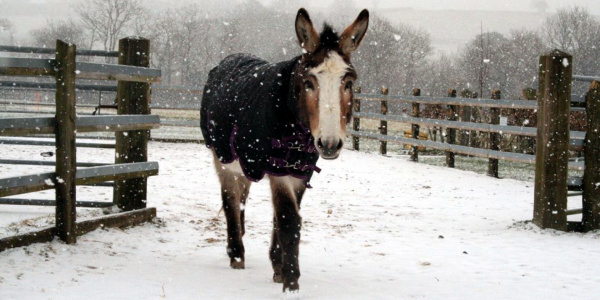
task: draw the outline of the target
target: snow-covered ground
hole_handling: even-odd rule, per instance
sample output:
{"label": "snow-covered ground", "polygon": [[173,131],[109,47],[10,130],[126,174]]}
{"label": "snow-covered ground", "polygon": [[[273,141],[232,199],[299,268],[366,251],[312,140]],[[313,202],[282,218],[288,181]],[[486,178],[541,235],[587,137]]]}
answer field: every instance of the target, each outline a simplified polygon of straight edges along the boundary
{"label": "snow-covered ground", "polygon": [[[532,218],[533,183],[504,179],[495,179],[474,173],[409,162],[402,158],[391,158],[345,150],[337,161],[319,161],[322,173],[316,174],[302,204],[303,226],[300,254],[301,271],[299,299],[598,299],[600,292],[600,232],[580,234],[540,230],[524,221]],[[98,230],[79,238],[77,245],[66,245],[59,241],[4,251],[0,255],[0,299],[281,299],[281,284],[273,283],[268,253],[272,212],[267,180],[253,185],[246,210],[247,232],[244,239],[246,248],[246,270],[231,270],[225,250],[225,224],[220,209],[220,193],[209,151],[202,145],[152,142],[149,150],[150,160],[160,161],[160,176],[149,179],[149,206],[158,207],[158,217],[154,222],[125,230]],[[2,206],[0,210],[0,237],[29,230],[52,221],[51,208]],[[7,158],[40,159],[39,153],[53,150],[40,147],[1,146],[0,156]],[[78,153],[78,161],[110,162],[114,154],[109,150],[81,149]],[[77,194],[81,200],[109,200],[111,189],[80,187]],[[0,177],[39,172],[45,168],[1,165]],[[101,212],[95,209],[79,209],[81,219]],[[46,199],[54,192],[46,191]]]}

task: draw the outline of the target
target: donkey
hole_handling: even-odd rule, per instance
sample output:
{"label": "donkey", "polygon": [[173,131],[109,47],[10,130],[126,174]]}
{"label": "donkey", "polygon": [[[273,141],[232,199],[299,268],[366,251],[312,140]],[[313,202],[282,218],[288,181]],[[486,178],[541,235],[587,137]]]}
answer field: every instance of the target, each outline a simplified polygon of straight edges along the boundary
{"label": "donkey", "polygon": [[307,11],[302,8],[296,13],[295,30],[303,54],[288,61],[271,63],[249,54],[235,54],[226,58],[210,71],[203,93],[201,113],[201,128],[207,147],[212,148],[214,162],[221,186],[222,203],[227,225],[227,252],[230,258],[230,268],[245,269],[243,238],[245,232],[244,211],[251,183],[261,180],[265,175],[269,178],[274,209],[272,237],[269,255],[274,272],[273,281],[283,284],[283,291],[299,289],[298,280],[300,276],[298,257],[301,224],[300,203],[314,171],[321,172],[316,165],[319,156],[325,159],[334,159],[338,157],[343,146],[346,125],[350,121],[353,98],[353,84],[358,75],[350,61],[350,54],[358,48],[368,28],[369,14],[367,10],[363,10],[352,24],[339,35],[326,23],[320,35],[315,29]]}

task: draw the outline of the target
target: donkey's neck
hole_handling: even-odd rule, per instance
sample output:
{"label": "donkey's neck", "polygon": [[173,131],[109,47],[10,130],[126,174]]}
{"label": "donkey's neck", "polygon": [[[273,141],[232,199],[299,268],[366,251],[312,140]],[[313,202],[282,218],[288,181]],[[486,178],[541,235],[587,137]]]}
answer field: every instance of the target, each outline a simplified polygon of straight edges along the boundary
{"label": "donkey's neck", "polygon": [[[299,90],[300,86],[299,83],[302,82],[302,79],[299,72],[297,72],[301,56],[297,56],[289,61],[289,66],[291,67],[286,73],[287,87],[287,97],[286,101],[287,105],[287,108],[292,116],[294,117],[296,122],[300,122],[305,123],[306,120],[303,118],[299,104]],[[308,123],[302,125],[308,126]]]}

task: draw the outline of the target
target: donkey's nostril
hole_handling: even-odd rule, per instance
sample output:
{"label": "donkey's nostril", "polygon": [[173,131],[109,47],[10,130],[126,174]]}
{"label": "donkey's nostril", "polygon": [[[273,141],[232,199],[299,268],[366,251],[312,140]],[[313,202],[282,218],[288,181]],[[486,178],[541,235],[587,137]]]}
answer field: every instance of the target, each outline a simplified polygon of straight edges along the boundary
{"label": "donkey's nostril", "polygon": [[343,143],[342,139],[340,139],[336,148],[336,150],[338,150],[342,149],[344,143]]}
{"label": "donkey's nostril", "polygon": [[318,138],[316,144],[319,152],[322,158],[327,159],[333,159],[337,158],[343,146],[343,140],[338,138],[337,142],[334,138],[325,138],[327,139]]}
{"label": "donkey's nostril", "polygon": [[317,141],[317,146],[322,149],[324,148],[324,146],[320,137]]}

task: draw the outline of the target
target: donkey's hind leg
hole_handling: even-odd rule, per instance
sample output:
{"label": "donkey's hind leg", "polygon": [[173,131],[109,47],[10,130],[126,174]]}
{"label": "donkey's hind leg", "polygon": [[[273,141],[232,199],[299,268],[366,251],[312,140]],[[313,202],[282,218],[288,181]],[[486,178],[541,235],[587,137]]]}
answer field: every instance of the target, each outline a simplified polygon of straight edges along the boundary
{"label": "donkey's hind leg", "polygon": [[246,201],[248,197],[251,183],[251,182],[244,177],[242,175],[242,178],[237,180],[239,187],[240,192],[241,190],[240,205],[240,214],[241,228],[241,232],[242,238],[245,234],[245,221]]}
{"label": "donkey's hind leg", "polygon": [[227,225],[227,252],[230,258],[230,266],[235,269],[244,269],[245,265],[244,260],[244,255],[245,251],[242,239],[244,233],[243,214],[243,209],[241,204],[245,202],[250,185],[250,183],[239,170],[239,164],[235,162],[231,164],[224,165],[215,158],[215,164],[221,185],[222,204],[226,219]]}

